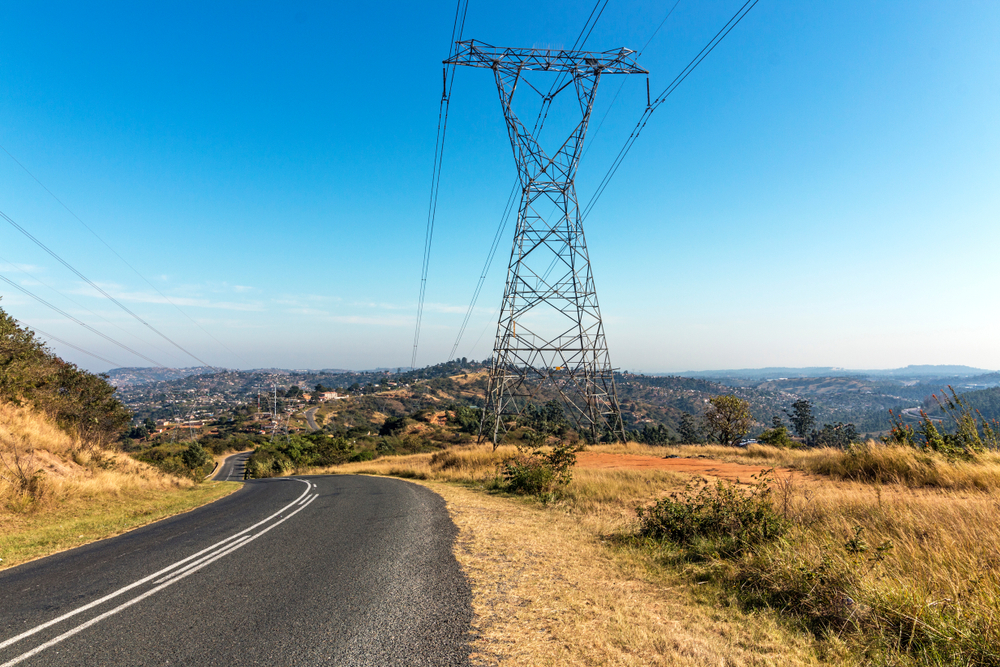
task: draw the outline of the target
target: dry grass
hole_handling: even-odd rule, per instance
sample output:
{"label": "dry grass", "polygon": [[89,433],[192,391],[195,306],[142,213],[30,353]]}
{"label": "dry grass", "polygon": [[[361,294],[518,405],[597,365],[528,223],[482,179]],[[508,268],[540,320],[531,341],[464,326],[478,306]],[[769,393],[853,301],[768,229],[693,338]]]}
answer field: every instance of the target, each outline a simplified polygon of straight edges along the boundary
{"label": "dry grass", "polygon": [[456,554],[473,581],[482,664],[805,664],[809,662],[911,664],[1000,664],[1000,573],[1000,489],[997,456],[989,453],[976,462],[952,462],[904,449],[871,443],[853,450],[786,450],[760,446],[738,449],[711,446],[663,448],[632,444],[589,447],[590,451],[644,455],[713,456],[733,462],[790,467],[825,475],[797,473],[773,483],[776,507],[793,523],[787,538],[740,559],[691,562],[677,548],[614,538],[635,531],[635,506],[684,487],[690,476],[665,470],[578,469],[559,501],[546,505],[475,492],[489,483],[506,451],[473,446],[341,466],[327,471],[389,474],[426,480],[445,497],[461,532]]}
{"label": "dry grass", "polygon": [[474,665],[623,665],[796,665],[817,663],[810,657],[809,638],[789,634],[770,614],[747,617],[732,610],[697,604],[698,589],[685,577],[657,568],[650,569],[644,556],[608,549],[591,525],[575,515],[525,502],[492,496],[451,485],[424,482],[444,497],[460,533],[455,548],[456,557],[469,577],[474,592]]}
{"label": "dry grass", "polygon": [[793,479],[777,484],[778,504],[792,521],[792,531],[786,540],[747,559],[733,576],[755,600],[783,606],[802,614],[813,631],[835,634],[849,641],[866,659],[932,664],[1000,664],[1000,522],[997,517],[1000,501],[997,492],[963,491],[843,482],[819,482]]}
{"label": "dry grass", "polygon": [[706,457],[728,462],[789,468],[843,480],[952,489],[1000,490],[1000,452],[984,452],[974,460],[950,460],[933,452],[927,452],[904,446],[884,444],[870,440],[846,450],[831,448],[789,449],[757,444],[744,448],[729,447],[718,445],[687,445],[660,447],[633,443],[591,446],[588,451],[628,455],[698,457]]}
{"label": "dry grass", "polygon": [[118,533],[203,504],[235,490],[238,484],[196,485],[192,480],[165,474],[124,454],[107,450],[68,435],[45,418],[26,408],[0,403],[0,567],[6,567]]}

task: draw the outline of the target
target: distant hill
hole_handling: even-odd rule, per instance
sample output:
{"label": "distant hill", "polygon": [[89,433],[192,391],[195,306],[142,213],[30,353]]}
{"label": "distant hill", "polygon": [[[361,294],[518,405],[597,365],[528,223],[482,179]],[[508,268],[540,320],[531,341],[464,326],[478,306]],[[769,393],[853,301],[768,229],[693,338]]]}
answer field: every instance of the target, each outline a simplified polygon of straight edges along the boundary
{"label": "distant hill", "polygon": [[215,373],[220,369],[205,366],[201,367],[175,368],[141,367],[115,368],[107,372],[109,382],[112,386],[121,387],[143,385],[157,382],[177,380],[196,375]]}
{"label": "distant hill", "polygon": [[756,369],[730,369],[707,371],[690,371],[668,374],[696,378],[758,380],[770,380],[796,378],[841,377],[865,377],[869,378],[888,377],[899,379],[950,378],[961,378],[991,374],[993,371],[961,365],[910,365],[903,368],[893,369],[849,369],[837,367],[768,367]]}

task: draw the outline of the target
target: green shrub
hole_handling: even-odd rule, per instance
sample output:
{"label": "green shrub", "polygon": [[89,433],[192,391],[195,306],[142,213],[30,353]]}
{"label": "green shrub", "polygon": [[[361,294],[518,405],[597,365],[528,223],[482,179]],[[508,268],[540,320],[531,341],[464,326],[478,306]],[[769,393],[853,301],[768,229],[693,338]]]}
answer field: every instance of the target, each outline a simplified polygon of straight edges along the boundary
{"label": "green shrub", "polygon": [[388,436],[395,435],[404,429],[408,421],[405,416],[395,417],[390,416],[385,421],[380,428],[379,433],[380,436]]}
{"label": "green shrub", "polygon": [[672,494],[648,507],[641,506],[636,509],[640,521],[639,536],[662,540],[669,540],[696,553],[704,551],[729,556],[739,555],[749,547],[772,541],[785,533],[788,527],[786,522],[774,508],[768,483],[768,473],[755,478],[756,482],[745,489],[736,484],[719,480],[713,485],[703,480],[699,485],[687,485],[684,491]]}
{"label": "green shrub", "polygon": [[551,495],[558,489],[567,485],[572,479],[572,467],[576,462],[576,446],[568,443],[559,443],[548,454],[539,447],[532,450],[522,445],[518,445],[518,453],[501,462],[499,472],[499,488],[509,492],[524,495]]}
{"label": "green shrub", "polygon": [[351,462],[355,462],[370,461],[376,459],[376,453],[371,450],[365,449],[357,452],[352,455],[349,460]]}
{"label": "green shrub", "polygon": [[[936,395],[933,396],[945,418],[936,425],[933,419],[921,410],[921,420],[915,428],[904,423],[901,415],[896,415],[890,410],[892,425],[889,435],[883,437],[883,442],[930,450],[955,458],[970,460],[988,449],[1000,450],[1000,422],[984,418],[979,412],[974,410],[949,386],[951,397],[946,392],[942,392],[943,400]],[[946,427],[945,421],[951,422]]]}
{"label": "green shrub", "polygon": [[791,438],[788,433],[787,428],[783,426],[777,426],[776,428],[765,430],[756,438],[760,443],[778,447],[795,448],[801,445]]}
{"label": "green shrub", "polygon": [[478,434],[480,425],[481,410],[473,407],[465,406],[459,406],[454,409],[454,416],[449,420],[457,424],[460,432],[471,434]]}
{"label": "green shrub", "polygon": [[203,467],[211,460],[210,456],[200,444],[193,442],[181,453],[181,459],[184,465],[192,471]]}

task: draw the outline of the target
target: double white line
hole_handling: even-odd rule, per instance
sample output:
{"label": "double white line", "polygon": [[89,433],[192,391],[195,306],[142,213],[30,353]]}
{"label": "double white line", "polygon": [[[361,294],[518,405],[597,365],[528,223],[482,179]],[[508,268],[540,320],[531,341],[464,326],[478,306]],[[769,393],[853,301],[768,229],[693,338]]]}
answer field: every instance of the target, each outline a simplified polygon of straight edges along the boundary
{"label": "double white line", "polygon": [[[213,545],[88,604],[84,605],[11,638],[0,642],[0,651],[45,629],[107,602],[151,581],[157,586],[127,601],[4,663],[0,667],[11,667],[35,655],[149,597],[248,544],[289,519],[309,505],[318,497],[318,493],[309,494],[315,486],[304,480],[295,479],[307,485],[306,490],[290,504],[263,520]],[[289,514],[256,533],[249,533],[293,508]]]}

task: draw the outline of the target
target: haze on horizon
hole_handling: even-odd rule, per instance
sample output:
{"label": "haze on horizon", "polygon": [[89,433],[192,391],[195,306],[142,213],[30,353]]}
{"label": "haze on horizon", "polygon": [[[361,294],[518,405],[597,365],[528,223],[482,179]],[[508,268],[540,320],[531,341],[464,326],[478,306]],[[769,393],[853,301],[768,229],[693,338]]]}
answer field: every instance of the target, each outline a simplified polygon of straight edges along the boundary
{"label": "haze on horizon", "polygon": [[[212,2],[190,7],[12,3],[0,8],[0,147],[0,209],[136,313],[208,364],[237,368],[364,368],[409,366],[441,77],[454,7],[380,3],[344,8],[312,3],[256,6]],[[1000,240],[1000,122],[1000,4],[915,2],[900,9],[855,1],[830,6],[762,0],[655,115],[585,225],[613,365],[637,372],[820,366],[878,370],[930,363],[1000,369],[994,250]],[[506,130],[489,73],[465,70],[456,74],[418,364],[443,362],[451,349],[515,176]],[[167,367],[200,365],[123,313],[6,223],[0,220],[0,274]],[[587,16],[581,5],[514,2],[502,15],[472,1],[464,34],[499,45],[570,47]],[[682,2],[640,57],[654,91],[662,90],[742,2]],[[645,81],[629,79],[597,132],[621,80],[603,79],[577,185],[582,203],[588,199],[645,106]],[[116,362],[109,366],[55,341],[51,346],[63,357],[94,371],[149,365],[0,283],[0,307],[24,323]],[[642,48],[667,10],[657,3],[611,1],[586,48]],[[509,226],[457,355],[480,360],[490,355],[513,229]],[[75,213],[156,287],[147,284],[77,220]]]}

